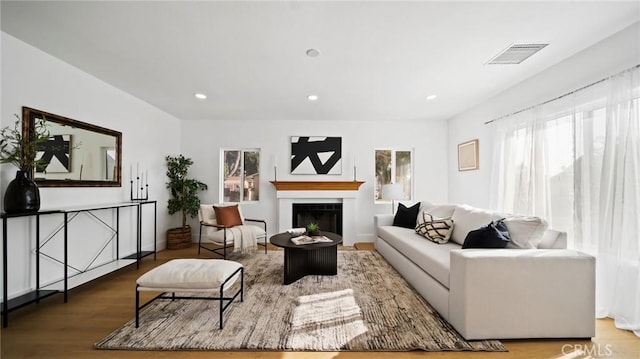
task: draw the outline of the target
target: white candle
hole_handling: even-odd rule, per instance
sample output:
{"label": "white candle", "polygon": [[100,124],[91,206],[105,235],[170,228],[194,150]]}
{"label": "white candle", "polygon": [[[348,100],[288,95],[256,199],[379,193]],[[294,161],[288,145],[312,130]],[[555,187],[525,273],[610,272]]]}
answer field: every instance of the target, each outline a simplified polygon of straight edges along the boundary
{"label": "white candle", "polygon": [[356,181],[357,174],[356,171],[356,156],[354,152],[353,156],[353,160],[354,176],[354,181]]}
{"label": "white candle", "polygon": [[146,180],[145,185],[148,185],[148,170],[146,170],[145,173]]}
{"label": "white candle", "polygon": [[132,180],[132,171],[133,173],[132,169],[132,165],[130,165],[130,183]]}
{"label": "white candle", "polygon": [[138,180],[140,178],[139,169],[139,161],[136,165],[136,176]]}

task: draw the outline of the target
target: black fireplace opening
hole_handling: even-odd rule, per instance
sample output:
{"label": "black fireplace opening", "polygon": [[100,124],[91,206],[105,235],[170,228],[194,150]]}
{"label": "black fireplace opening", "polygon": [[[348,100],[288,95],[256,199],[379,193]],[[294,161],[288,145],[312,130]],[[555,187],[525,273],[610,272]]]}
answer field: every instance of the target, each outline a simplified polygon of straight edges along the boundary
{"label": "black fireplace opening", "polygon": [[317,223],[319,226],[321,231],[326,231],[336,233],[342,236],[342,203],[297,203],[292,205],[292,221],[293,227],[305,227],[310,223]]}

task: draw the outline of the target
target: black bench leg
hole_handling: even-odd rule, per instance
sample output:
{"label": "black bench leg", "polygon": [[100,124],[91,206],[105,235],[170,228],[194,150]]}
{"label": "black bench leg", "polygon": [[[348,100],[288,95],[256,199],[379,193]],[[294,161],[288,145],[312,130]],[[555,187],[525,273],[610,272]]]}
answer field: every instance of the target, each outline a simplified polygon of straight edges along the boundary
{"label": "black bench leg", "polygon": [[219,306],[219,320],[220,318],[219,324],[219,328],[222,329],[223,329],[223,313],[224,309],[223,292],[223,286],[225,285],[221,285],[220,289]]}
{"label": "black bench leg", "polygon": [[136,299],[135,318],[135,327],[138,328],[139,326],[139,296],[138,285],[136,285]]}

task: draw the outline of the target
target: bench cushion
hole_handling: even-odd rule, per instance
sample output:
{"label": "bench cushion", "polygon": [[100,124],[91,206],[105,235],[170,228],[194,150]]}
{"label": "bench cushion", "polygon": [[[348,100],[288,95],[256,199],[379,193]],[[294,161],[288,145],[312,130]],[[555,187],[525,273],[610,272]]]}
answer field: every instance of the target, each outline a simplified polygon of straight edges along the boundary
{"label": "bench cushion", "polygon": [[[139,277],[136,283],[144,289],[167,290],[171,289],[180,290],[201,290],[219,289],[223,282],[233,274],[237,270],[243,266],[240,263],[232,261],[219,259],[174,259],[156,267]],[[225,285],[225,288],[232,285],[238,277],[237,275]]]}

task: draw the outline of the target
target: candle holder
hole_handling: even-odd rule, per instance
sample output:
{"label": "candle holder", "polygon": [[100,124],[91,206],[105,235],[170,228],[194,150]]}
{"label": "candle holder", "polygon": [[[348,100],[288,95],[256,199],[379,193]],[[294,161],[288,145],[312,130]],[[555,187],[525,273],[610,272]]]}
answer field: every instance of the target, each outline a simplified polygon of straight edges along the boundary
{"label": "candle holder", "polygon": [[141,201],[148,200],[148,183],[147,183],[143,185],[143,183],[140,178],[141,177],[136,177],[136,185],[135,198],[134,195],[134,183],[133,179],[129,181],[131,186],[130,193],[130,197],[131,201]]}

